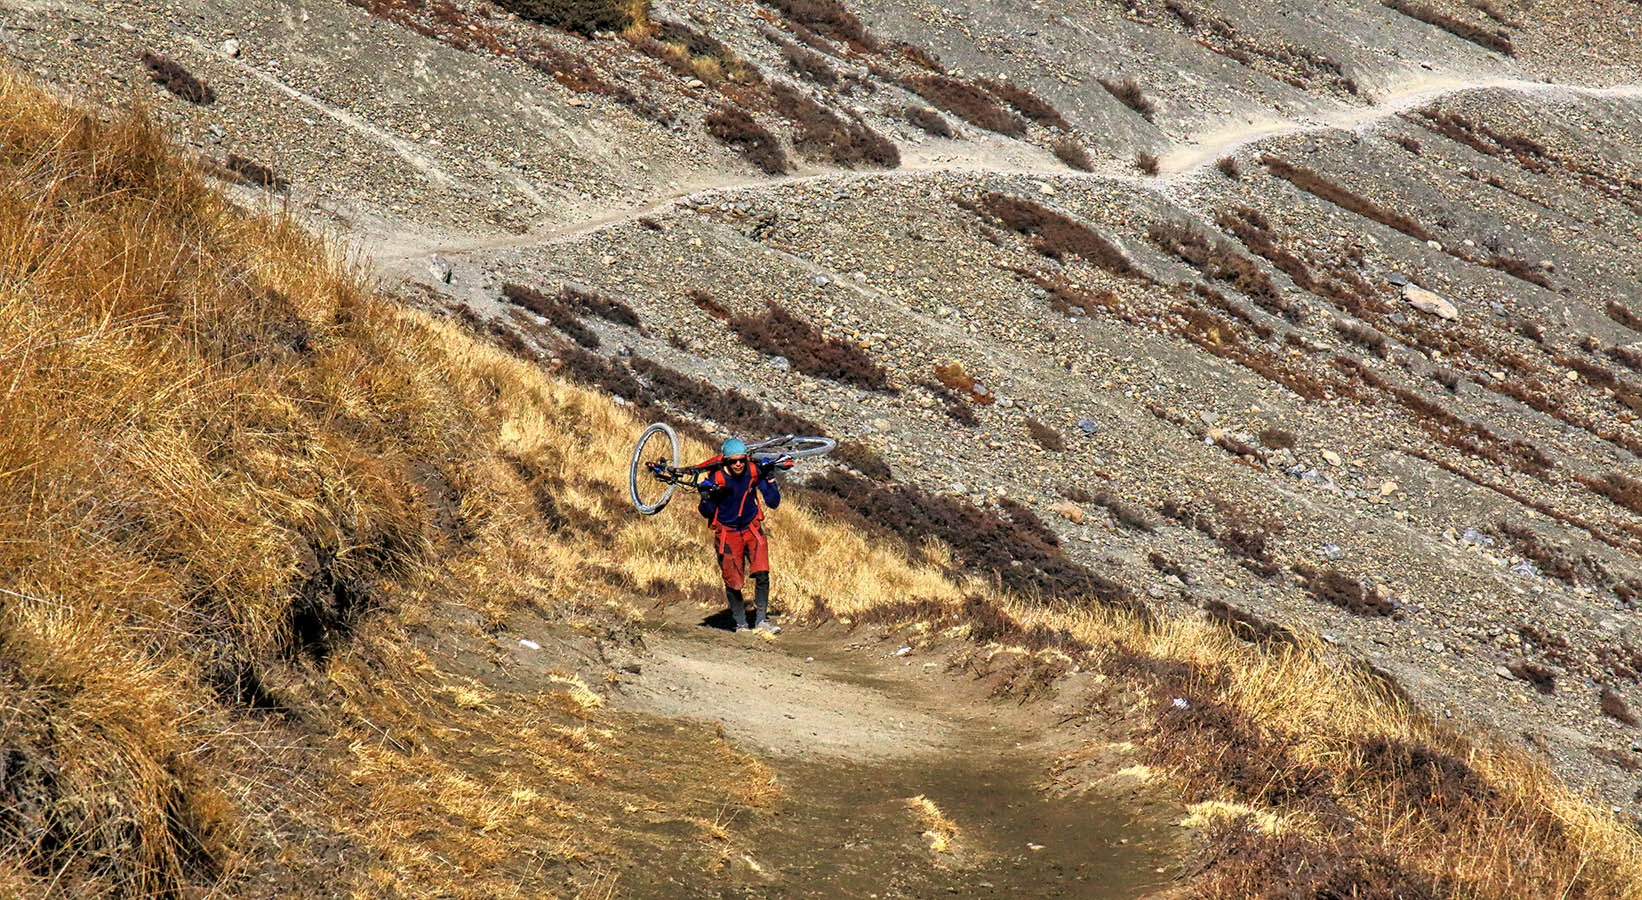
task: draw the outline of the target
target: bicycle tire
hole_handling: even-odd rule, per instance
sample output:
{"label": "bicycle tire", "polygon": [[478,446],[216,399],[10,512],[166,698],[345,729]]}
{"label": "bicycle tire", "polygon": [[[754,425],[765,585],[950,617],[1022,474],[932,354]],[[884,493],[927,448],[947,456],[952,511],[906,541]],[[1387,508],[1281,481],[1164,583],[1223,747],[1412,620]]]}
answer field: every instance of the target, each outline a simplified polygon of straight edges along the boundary
{"label": "bicycle tire", "polygon": [[635,508],[641,515],[654,515],[662,511],[669,503],[677,488],[677,483],[669,483],[659,499],[653,503],[646,503],[640,492],[640,479],[651,477],[645,467],[644,452],[647,444],[656,435],[663,435],[669,447],[672,468],[682,468],[680,440],[671,425],[658,422],[650,425],[642,432],[634,447],[629,466],[629,495]]}
{"label": "bicycle tire", "polygon": [[835,449],[837,444],[836,440],[824,437],[804,436],[790,436],[784,440],[784,447],[780,450],[781,454],[797,459],[822,455],[830,452]]}

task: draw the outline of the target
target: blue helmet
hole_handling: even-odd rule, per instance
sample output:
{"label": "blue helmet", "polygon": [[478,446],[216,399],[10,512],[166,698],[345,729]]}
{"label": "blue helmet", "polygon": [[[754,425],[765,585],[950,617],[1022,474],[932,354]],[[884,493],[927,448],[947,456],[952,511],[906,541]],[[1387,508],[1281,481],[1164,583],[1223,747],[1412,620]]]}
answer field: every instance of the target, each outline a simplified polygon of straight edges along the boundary
{"label": "blue helmet", "polygon": [[731,459],[745,457],[748,451],[747,445],[739,439],[731,438],[722,443],[720,450],[720,456],[724,459]]}

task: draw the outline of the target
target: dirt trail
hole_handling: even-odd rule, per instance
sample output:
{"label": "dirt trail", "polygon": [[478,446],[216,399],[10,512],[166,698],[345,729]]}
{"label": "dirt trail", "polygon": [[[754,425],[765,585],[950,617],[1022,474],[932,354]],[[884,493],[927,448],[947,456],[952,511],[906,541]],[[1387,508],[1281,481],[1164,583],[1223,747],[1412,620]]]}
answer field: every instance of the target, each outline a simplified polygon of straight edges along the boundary
{"label": "dirt trail", "polygon": [[[1091,786],[1062,777],[1057,793],[1046,792],[1055,759],[1097,737],[1056,725],[1087,687],[1074,680],[1062,687],[1056,699],[1025,704],[990,697],[985,683],[968,674],[948,671],[944,655],[896,651],[900,645],[833,626],[789,630],[773,640],[706,627],[697,617],[671,617],[649,633],[642,677],[628,687],[622,702],[640,711],[717,722],[734,743],[773,766],[784,793],[776,808],[736,827],[750,836],[750,848],[716,874],[639,869],[624,878],[624,897],[907,898],[935,896],[1133,898],[1173,885],[1182,855],[1178,809],[1154,798],[1130,776],[1109,776]],[[904,801],[926,795],[957,824],[959,835],[950,852],[934,853]]]}
{"label": "dirt trail", "polygon": [[793,177],[714,178],[691,182],[637,207],[590,209],[588,216],[564,226],[505,238],[490,236],[467,238],[436,237],[414,230],[373,236],[367,253],[383,271],[393,272],[435,254],[455,255],[551,246],[688,204],[709,202],[718,197],[753,190],[776,190],[818,182],[849,184],[877,179],[915,178],[944,173],[969,173],[1122,183],[1173,198],[1173,190],[1221,158],[1263,141],[1298,134],[1340,130],[1360,132],[1420,105],[1473,91],[1498,90],[1555,98],[1590,97],[1642,99],[1642,85],[1597,87],[1502,78],[1473,79],[1452,75],[1436,75],[1398,86],[1366,107],[1344,106],[1326,115],[1303,118],[1270,118],[1210,131],[1185,139],[1160,157],[1160,176],[1146,177],[1126,173],[1127,160],[1090,174],[1068,170],[1044,154],[1042,166],[1021,166],[1018,161],[981,155],[942,159],[907,159],[899,169],[866,171],[829,170]]}

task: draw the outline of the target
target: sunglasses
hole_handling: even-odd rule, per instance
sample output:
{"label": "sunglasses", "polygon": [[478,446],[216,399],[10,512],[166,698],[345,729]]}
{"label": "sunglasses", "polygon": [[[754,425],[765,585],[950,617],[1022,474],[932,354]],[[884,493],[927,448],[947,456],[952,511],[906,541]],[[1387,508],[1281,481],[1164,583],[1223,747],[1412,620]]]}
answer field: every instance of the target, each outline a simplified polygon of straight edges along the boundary
{"label": "sunglasses", "polygon": [[722,462],[726,465],[732,466],[747,463],[747,457],[741,457],[725,458]]}

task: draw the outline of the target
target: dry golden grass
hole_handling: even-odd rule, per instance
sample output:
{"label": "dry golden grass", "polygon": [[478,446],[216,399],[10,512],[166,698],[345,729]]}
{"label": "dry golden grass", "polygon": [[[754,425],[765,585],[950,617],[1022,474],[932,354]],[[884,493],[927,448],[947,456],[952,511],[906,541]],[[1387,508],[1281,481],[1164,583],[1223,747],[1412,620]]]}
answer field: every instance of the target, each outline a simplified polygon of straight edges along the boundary
{"label": "dry golden grass", "polygon": [[922,794],[906,799],[905,805],[911,813],[931,851],[938,854],[951,853],[959,834],[958,828],[933,801]]}
{"label": "dry golden grass", "polygon": [[[630,513],[619,489],[637,422],[608,399],[553,379],[458,329],[387,304],[333,251],[285,220],[235,210],[167,148],[139,113],[102,123],[9,76],[0,76],[0,421],[0,653],[0,745],[9,748],[0,800],[0,894],[33,897],[170,896],[199,886],[226,894],[277,893],[341,871],[356,897],[508,897],[619,890],[614,860],[654,855],[708,867],[729,857],[742,818],[781,796],[773,773],[706,730],[660,737],[600,702],[597,672],[539,672],[510,679],[459,657],[496,654],[521,616],[573,639],[632,628],[658,584],[686,590],[715,583],[702,527],[686,509],[646,520]],[[984,588],[950,578],[937,545],[918,563],[791,502],[771,518],[775,594],[791,613],[882,619],[888,603],[924,602],[924,640],[987,637],[973,654],[1028,689],[1076,666],[1120,675],[1138,657],[1217,675],[1187,684],[1195,702],[1219,704],[1294,768],[1366,773],[1366,739],[1385,738],[1439,749],[1477,773],[1493,800],[1435,817],[1398,801],[1395,782],[1367,773],[1339,790],[1363,842],[1447,883],[1445,897],[1642,899],[1638,837],[1513,749],[1448,732],[1310,646],[1257,648],[1203,622],[1161,621],[993,595],[984,631],[965,600]],[[1144,751],[1201,803],[1239,804],[1286,834],[1328,836],[1324,820],[1265,792],[1247,796],[1152,735]],[[643,823],[693,823],[692,835],[668,840]],[[1036,625],[1072,641],[1029,647]],[[1215,806],[1197,808],[1209,822],[1242,821]],[[563,522],[544,520],[544,493]]]}

